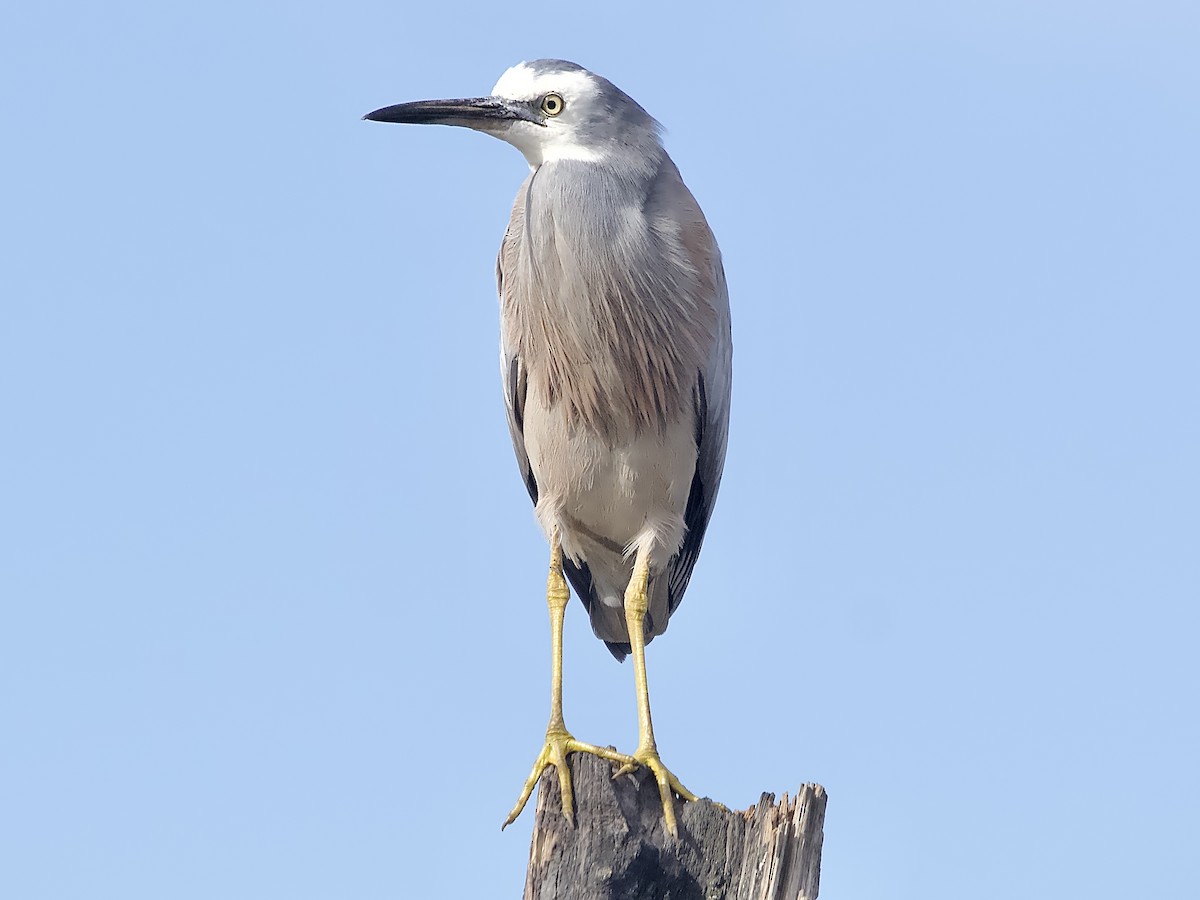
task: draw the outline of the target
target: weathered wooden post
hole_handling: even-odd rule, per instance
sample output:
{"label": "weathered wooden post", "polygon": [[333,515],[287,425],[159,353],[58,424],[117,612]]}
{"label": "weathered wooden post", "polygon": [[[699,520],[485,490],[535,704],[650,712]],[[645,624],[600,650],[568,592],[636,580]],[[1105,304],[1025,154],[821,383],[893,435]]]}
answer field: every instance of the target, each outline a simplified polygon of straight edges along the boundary
{"label": "weathered wooden post", "polygon": [[773,795],[765,794],[756,807],[736,813],[708,800],[676,805],[681,836],[678,841],[665,834],[657,785],[645,769],[614,780],[612,765],[592,755],[574,754],[569,757],[576,799],[576,824],[574,828],[563,818],[556,772],[548,770],[540,780],[524,899],[529,900],[815,900],[818,892],[826,794],[820,785],[804,784],[794,799],[775,802]]}

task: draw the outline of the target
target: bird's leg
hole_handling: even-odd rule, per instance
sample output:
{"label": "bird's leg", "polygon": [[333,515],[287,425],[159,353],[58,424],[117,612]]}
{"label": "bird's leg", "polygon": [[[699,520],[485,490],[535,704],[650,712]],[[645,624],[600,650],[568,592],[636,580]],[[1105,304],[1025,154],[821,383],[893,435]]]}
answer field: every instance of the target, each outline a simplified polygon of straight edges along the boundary
{"label": "bird's leg", "polygon": [[563,815],[574,826],[574,804],[572,782],[566,759],[567,754],[574,752],[587,752],[624,765],[633,764],[633,758],[610,749],[576,741],[565,725],[562,706],[562,640],[565,611],[570,595],[563,575],[561,541],[556,527],[551,536],[551,556],[547,590],[547,599],[551,623],[551,709],[545,744],[538,756],[516,804],[506,819],[502,829],[516,820],[525,805],[545,768],[552,765],[557,769],[562,799]]}
{"label": "bird's leg", "polygon": [[638,707],[639,741],[631,762],[626,763],[616,775],[626,774],[640,764],[650,769],[658,785],[663,808],[666,829],[674,837],[679,837],[672,795],[677,793],[684,801],[695,801],[697,797],[685,788],[662,762],[656,747],[650,710],[645,658],[645,643],[644,622],[648,609],[649,547],[644,545],[638,551],[631,580],[625,593],[624,608],[634,664]]}

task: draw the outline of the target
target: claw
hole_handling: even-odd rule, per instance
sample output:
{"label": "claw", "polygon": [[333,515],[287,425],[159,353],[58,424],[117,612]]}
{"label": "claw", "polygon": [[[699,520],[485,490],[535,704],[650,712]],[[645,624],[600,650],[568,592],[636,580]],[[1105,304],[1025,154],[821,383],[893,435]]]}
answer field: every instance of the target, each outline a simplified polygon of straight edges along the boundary
{"label": "claw", "polygon": [[679,837],[677,821],[674,808],[674,795],[678,795],[680,799],[686,802],[693,802],[698,799],[697,795],[688,790],[664,764],[655,749],[640,749],[635,751],[633,757],[614,774],[614,778],[632,772],[639,766],[644,766],[651,771],[658,786],[664,814],[664,823],[667,831],[674,839]]}
{"label": "claw", "polygon": [[576,741],[567,731],[548,731],[546,741],[535,762],[518,799],[502,826],[502,830],[515,821],[523,810],[544,770],[551,765],[556,768],[559,781],[563,815],[573,827],[575,823],[573,789],[570,771],[566,758],[568,754],[577,752],[590,753],[623,766],[636,765],[632,757],[614,750]]}

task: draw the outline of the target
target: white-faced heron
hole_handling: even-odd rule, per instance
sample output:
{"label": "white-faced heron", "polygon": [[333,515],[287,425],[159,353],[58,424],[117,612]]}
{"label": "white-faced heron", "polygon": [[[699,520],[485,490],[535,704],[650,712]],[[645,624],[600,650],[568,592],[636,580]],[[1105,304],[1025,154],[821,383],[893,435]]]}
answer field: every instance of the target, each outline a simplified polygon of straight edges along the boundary
{"label": "white-faced heron", "polygon": [[[661,143],[659,125],[641,106],[607,80],[567,61],[538,59],[505,71],[488,98],[409,102],[373,111],[364,118],[385,122],[466,126],[504,140],[522,151],[532,170],[518,192],[496,265],[501,313],[501,374],[514,452],[551,550],[547,596],[552,624],[552,704],[545,744],[505,825],[516,819],[546,766],[556,766],[562,789],[563,813],[573,821],[573,797],[566,754],[585,751],[622,764],[621,773],[646,765],[658,780],[667,830],[678,834],[671,792],[686,800],[696,799],[662,763],[653,734],[644,655],[645,643],[664,632],[689,583],[720,484],[727,439],[732,349],[726,284],[718,246],[697,203]],[[587,608],[593,629],[619,660],[633,653],[640,739],[632,756],[575,740],[564,724],[561,692],[563,615],[569,596],[564,572]]]}

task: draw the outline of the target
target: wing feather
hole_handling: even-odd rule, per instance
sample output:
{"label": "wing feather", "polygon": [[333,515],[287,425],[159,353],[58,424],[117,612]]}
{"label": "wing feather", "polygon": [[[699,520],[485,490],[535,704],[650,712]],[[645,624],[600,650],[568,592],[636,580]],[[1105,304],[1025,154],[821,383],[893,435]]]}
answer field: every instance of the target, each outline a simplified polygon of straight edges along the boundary
{"label": "wing feather", "polygon": [[[513,448],[521,475],[532,501],[536,505],[538,498],[538,487],[524,442],[524,413],[528,384],[527,374],[515,347],[508,339],[506,329],[501,328],[501,373],[504,391],[506,417]],[[509,239],[507,232],[497,258],[496,271],[498,293],[503,298],[505,245]]]}
{"label": "wing feather", "polygon": [[693,393],[697,462],[684,515],[687,530],[682,544],[667,566],[668,611],[673,613],[681,601],[698,558],[720,485],[727,445],[732,373],[732,345],[728,291],[719,249],[698,205],[680,179],[672,200],[680,214],[682,248],[698,275],[701,289],[717,313],[717,328],[706,365],[697,375]]}

